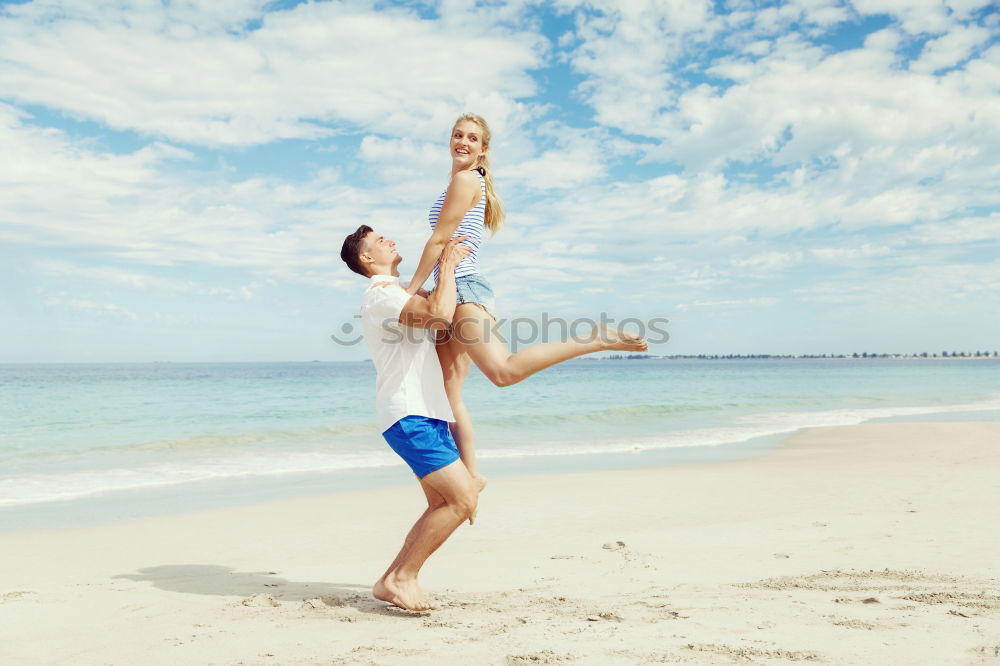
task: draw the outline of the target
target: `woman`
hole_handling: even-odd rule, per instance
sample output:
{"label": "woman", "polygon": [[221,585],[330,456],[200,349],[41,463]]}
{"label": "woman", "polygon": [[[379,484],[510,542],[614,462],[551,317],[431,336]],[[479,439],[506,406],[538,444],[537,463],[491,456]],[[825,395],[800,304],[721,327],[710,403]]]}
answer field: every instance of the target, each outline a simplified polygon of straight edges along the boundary
{"label": "woman", "polygon": [[486,482],[477,471],[472,423],[461,396],[462,388],[472,361],[497,386],[510,386],[547,367],[584,354],[603,350],[646,351],[646,342],[636,336],[601,327],[587,340],[570,340],[533,345],[510,355],[505,341],[490,333],[496,319],[492,289],[478,271],[479,248],[488,230],[495,234],[502,224],[504,212],[494,188],[489,158],[490,131],[485,119],[467,112],[459,117],[452,129],[450,144],[452,163],[450,184],[429,212],[429,220],[433,232],[426,244],[408,289],[411,294],[416,293],[433,271],[437,280],[437,259],[445,245],[454,237],[465,236],[472,253],[455,267],[457,304],[450,333],[438,338],[437,351],[443,372],[446,392],[456,420],[451,429],[463,462],[481,488]]}

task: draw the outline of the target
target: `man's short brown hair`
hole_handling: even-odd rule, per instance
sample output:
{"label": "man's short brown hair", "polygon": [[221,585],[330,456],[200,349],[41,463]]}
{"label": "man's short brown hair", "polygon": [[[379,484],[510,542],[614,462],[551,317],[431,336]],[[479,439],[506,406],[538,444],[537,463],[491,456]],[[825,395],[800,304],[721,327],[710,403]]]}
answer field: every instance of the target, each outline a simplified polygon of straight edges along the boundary
{"label": "man's short brown hair", "polygon": [[366,225],[361,225],[356,231],[346,237],[343,244],[341,252],[341,257],[351,270],[365,277],[369,277],[367,270],[361,262],[359,256],[361,254],[366,235],[374,230]]}

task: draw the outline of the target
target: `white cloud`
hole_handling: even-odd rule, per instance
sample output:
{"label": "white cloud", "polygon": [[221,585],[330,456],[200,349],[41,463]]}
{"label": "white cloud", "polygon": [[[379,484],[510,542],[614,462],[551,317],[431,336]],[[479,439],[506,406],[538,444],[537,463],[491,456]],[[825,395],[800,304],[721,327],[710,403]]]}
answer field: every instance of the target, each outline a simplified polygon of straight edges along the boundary
{"label": "white cloud", "polygon": [[259,16],[263,8],[268,4],[267,0],[172,0],[168,2],[151,2],[147,0],[90,0],[85,3],[62,0],[35,0],[31,2],[4,5],[4,13],[18,20],[37,22],[49,20],[54,17],[84,22],[97,22],[99,18],[112,23],[143,30],[163,28],[168,25],[182,31],[185,27],[189,29],[232,30],[241,28],[247,22]]}
{"label": "white cloud", "polygon": [[435,192],[445,187],[451,166],[447,148],[447,139],[443,138],[437,142],[427,142],[404,138],[395,138],[369,135],[362,138],[357,157],[371,165],[373,178],[384,184],[386,197],[399,198],[423,197],[431,201]]}
{"label": "white cloud", "polygon": [[747,268],[757,272],[768,274],[780,271],[801,264],[804,259],[802,252],[769,251],[744,258],[739,258],[734,261],[734,265],[740,268]]}
{"label": "white cloud", "polygon": [[[736,237],[751,231],[770,238],[794,231],[835,225],[846,230],[910,224],[923,221],[942,220],[962,211],[974,201],[999,203],[1000,194],[992,190],[970,191],[986,175],[970,176],[972,184],[955,184],[948,180],[921,186],[892,182],[898,175],[877,173],[877,167],[886,161],[874,154],[854,167],[860,172],[857,183],[837,171],[810,172],[801,182],[765,185],[730,181],[721,175],[708,172],[685,175],[670,175],[634,183],[615,182],[589,185],[562,199],[528,204],[513,214],[532,220],[547,220],[553,231],[526,221],[536,234],[562,233],[560,222],[579,239],[600,243],[606,252],[641,241],[662,238],[701,238],[723,234]],[[862,182],[869,176],[873,182]]]}
{"label": "white cloud", "polygon": [[675,306],[678,311],[685,311],[697,308],[729,309],[733,308],[749,306],[769,306],[777,304],[779,300],[773,297],[758,297],[760,298],[736,299],[708,299],[698,300],[688,303],[680,303]]}
{"label": "white cloud", "polygon": [[786,31],[793,25],[803,26],[807,32],[820,32],[822,28],[850,19],[851,15],[847,7],[837,0],[794,0],[777,6],[767,7],[754,12],[754,32],[761,34],[775,34]]}
{"label": "white cloud", "polygon": [[648,126],[661,110],[672,105],[676,97],[670,64],[682,56],[688,43],[707,40],[714,32],[710,3],[706,1],[678,2],[639,1],[626,3],[614,2],[588,3],[588,9],[597,10],[578,19],[577,36],[580,44],[570,58],[574,68],[588,78],[581,86],[581,91],[596,112],[598,122],[635,135],[650,135]]}
{"label": "white cloud", "polygon": [[982,263],[951,263],[927,265],[917,259],[912,267],[894,267],[891,273],[867,272],[844,276],[834,284],[819,284],[794,290],[801,300],[815,302],[854,306],[858,315],[865,312],[892,313],[932,312],[938,317],[964,311],[970,304],[980,310],[995,313],[1000,307],[1000,262]]}
{"label": "white cloud", "polygon": [[936,39],[928,40],[925,44],[918,60],[910,64],[909,69],[914,72],[929,73],[953,67],[957,65],[970,56],[974,49],[987,41],[991,36],[991,32],[985,28],[977,26],[961,26]]}
{"label": "white cloud", "polygon": [[993,0],[946,0],[946,4],[953,14],[954,17],[959,20],[967,20],[973,13],[982,8],[990,6]]}
{"label": "white cloud", "polygon": [[92,282],[108,285],[114,287],[124,287],[141,291],[157,291],[188,295],[216,297],[237,301],[248,301],[252,299],[259,288],[259,284],[254,282],[235,288],[207,284],[194,281],[161,276],[114,266],[84,266],[60,260],[46,259],[36,263],[37,271],[44,275],[75,283]]}
{"label": "white cloud", "polygon": [[[0,66],[0,95],[24,103],[38,104],[125,129],[203,145],[250,144],[288,138],[315,138],[330,135],[330,125],[344,124],[399,136],[435,136],[469,103],[501,122],[518,108],[512,99],[534,94],[535,82],[524,70],[538,65],[546,43],[530,33],[517,34],[482,21],[477,26],[440,24],[401,9],[376,13],[360,3],[310,3],[264,15],[260,29],[245,31],[236,28],[259,15],[261,3],[105,3],[95,6],[76,3],[36,2],[10,8],[0,19],[0,40],[5,46]],[[475,78],[455,79],[455,64],[466,61],[475,52]]]}
{"label": "white cloud", "polygon": [[[427,236],[426,210],[448,181],[447,129],[457,113],[469,107],[491,119],[496,180],[509,214],[507,226],[483,250],[484,271],[497,290],[503,316],[562,308],[569,311],[660,312],[671,302],[694,314],[787,305],[792,277],[802,299],[890,313],[895,303],[960,312],[995,296],[996,268],[970,262],[998,242],[1000,155],[1000,45],[982,50],[982,30],[962,28],[957,7],[917,62],[905,62],[922,19],[898,5],[867,3],[863,12],[891,11],[898,21],[866,39],[862,48],[837,53],[812,39],[843,21],[851,6],[831,0],[801,0],[758,12],[750,2],[733,2],[735,13],[716,17],[709,3],[634,1],[544,5],[579,12],[577,32],[559,41],[567,51],[554,54],[585,79],[573,96],[593,107],[593,120],[556,93],[546,98],[531,74],[550,54],[525,1],[496,7],[462,0],[435,4],[440,20],[422,20],[407,7],[374,11],[372,2],[312,3],[266,15],[258,30],[245,29],[261,12],[261,3],[33,3],[5,7],[0,18],[0,96],[16,104],[43,104],[71,116],[163,137],[138,150],[114,151],[33,120],[15,106],[0,103],[0,182],[0,237],[10,248],[58,251],[71,260],[33,262],[46,283],[76,281],[80,293],[47,292],[54,308],[128,321],[127,305],[149,319],[143,292],[151,294],[164,322],[191,323],[173,302],[202,300],[248,314],[283,288],[324,287],[337,308],[354,309],[361,279],[346,272],[337,255],[343,235],[365,222],[400,242],[408,274]],[[236,152],[184,151],[173,143],[241,144],[346,131],[358,142],[340,141],[329,168],[306,166],[294,180],[264,166],[251,178],[210,162],[237,161]]]}
{"label": "white cloud", "polygon": [[579,187],[606,177],[608,164],[619,156],[629,159],[628,151],[632,152],[631,159],[635,161],[639,148],[630,143],[613,140],[598,131],[585,131],[569,127],[561,123],[549,122],[532,128],[539,144],[543,141],[553,141],[557,147],[541,152],[535,151],[528,157],[515,160],[496,169],[496,174],[508,187],[538,191],[561,190]]}
{"label": "white cloud", "polygon": [[[937,0],[919,3],[868,1],[855,5],[862,14],[890,14],[896,26],[868,36],[863,48],[837,52],[811,42],[812,37],[849,18],[847,4],[813,0],[759,10],[730,2],[731,14],[717,16],[699,10],[687,33],[653,17],[658,10],[645,2],[626,9],[578,16],[580,44],[570,62],[586,78],[581,88],[601,123],[657,141],[647,152],[646,161],[680,164],[685,168],[672,201],[653,200],[639,187],[630,188],[650,212],[631,214],[635,201],[625,202],[623,218],[630,224],[656,220],[681,234],[692,228],[732,231],[760,229],[770,234],[834,224],[848,229],[927,222],[964,214],[971,207],[987,208],[1000,204],[995,184],[1000,178],[1000,101],[994,88],[1000,69],[996,46],[976,56],[975,51],[991,34],[984,26],[959,26],[949,15],[968,17],[974,3],[950,9]],[[906,70],[907,33],[947,34],[928,43],[923,60]],[[604,202],[615,205],[623,198],[604,189],[578,209],[584,220]],[[937,77],[916,70],[957,66],[961,67]],[[752,183],[741,184],[740,169],[754,177]],[[770,180],[760,178],[761,170],[778,169]],[[719,175],[725,168],[737,170],[728,180]],[[720,42],[731,50],[718,56]],[[793,22],[802,29],[788,31]]]}
{"label": "white cloud", "polygon": [[[53,247],[75,246],[140,264],[167,266],[191,262],[214,266],[246,268],[260,275],[327,286],[340,267],[337,252],[343,236],[362,222],[392,230],[406,227],[398,202],[384,202],[376,190],[364,190],[342,183],[335,171],[321,170],[302,184],[260,177],[229,181],[224,173],[199,173],[173,168],[176,160],[188,154],[164,144],[154,144],[133,153],[119,155],[99,151],[76,143],[62,132],[25,125],[14,109],[0,104],[0,152],[11,159],[0,160],[0,180],[14,186],[0,189],[0,237],[8,242]],[[424,226],[402,229],[415,238],[425,236]]]}
{"label": "white cloud", "polygon": [[74,313],[103,318],[131,321],[136,321],[140,319],[139,315],[127,308],[116,303],[102,302],[73,296],[65,292],[43,294],[41,299],[43,304],[49,307],[66,309]]}
{"label": "white cloud", "polygon": [[984,242],[997,243],[1000,239],[1000,213],[995,212],[988,216],[980,217],[955,219],[944,222],[925,224],[915,226],[911,240],[916,243],[934,245]]}
{"label": "white cloud", "polygon": [[676,111],[664,116],[663,143],[650,157],[679,162],[694,169],[718,166],[733,160],[752,162],[763,159],[783,166],[832,156],[837,159],[860,154],[876,146],[892,146],[903,152],[897,156],[901,165],[909,157],[906,153],[937,144],[960,149],[967,146],[982,159],[986,148],[975,135],[984,132],[992,144],[1000,145],[1000,123],[989,119],[1000,117],[1000,100],[971,86],[968,76],[938,78],[897,71],[893,66],[893,55],[877,48],[843,52],[822,57],[814,47],[789,40],[785,47],[742,68],[724,61],[715,72],[738,78],[737,84],[721,92],[704,85],[681,96]]}
{"label": "white cloud", "polygon": [[864,260],[873,257],[878,257],[888,255],[894,250],[887,246],[875,246],[869,243],[863,243],[857,247],[833,247],[811,248],[810,253],[816,258],[827,262],[846,263],[852,262],[858,260]]}
{"label": "white cloud", "polygon": [[952,24],[953,20],[950,14],[948,6],[943,0],[852,0],[853,7],[863,15],[888,15],[897,20],[903,29],[912,34],[919,34],[923,33],[938,34],[945,32]]}

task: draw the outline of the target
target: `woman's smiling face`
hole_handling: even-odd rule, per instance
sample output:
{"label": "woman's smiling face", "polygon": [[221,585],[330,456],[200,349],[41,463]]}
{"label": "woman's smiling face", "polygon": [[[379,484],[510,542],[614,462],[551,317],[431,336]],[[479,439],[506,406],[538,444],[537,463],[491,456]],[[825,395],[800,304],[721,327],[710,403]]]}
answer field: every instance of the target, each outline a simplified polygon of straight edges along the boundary
{"label": "woman's smiling face", "polygon": [[470,169],[476,167],[480,155],[485,152],[482,142],[482,128],[475,122],[468,120],[462,120],[456,124],[452,131],[450,143],[450,148],[453,164],[463,169]]}

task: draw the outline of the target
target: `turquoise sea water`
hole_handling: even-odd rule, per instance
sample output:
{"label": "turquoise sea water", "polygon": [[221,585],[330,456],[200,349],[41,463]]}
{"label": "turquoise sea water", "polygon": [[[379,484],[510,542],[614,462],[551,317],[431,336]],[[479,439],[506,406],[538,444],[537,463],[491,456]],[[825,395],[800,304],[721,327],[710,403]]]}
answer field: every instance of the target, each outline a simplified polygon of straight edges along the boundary
{"label": "turquoise sea water", "polygon": [[[0,365],[0,530],[88,523],[287,496],[410,483],[413,478],[383,442],[375,424],[373,366],[363,363]],[[482,472],[495,475],[678,464],[749,456],[772,444],[775,437],[804,427],[849,424],[881,419],[932,419],[995,420],[1000,418],[1000,360],[834,359],[829,360],[627,361],[576,361],[554,367],[514,387],[498,389],[473,370],[464,396],[476,423]]]}

